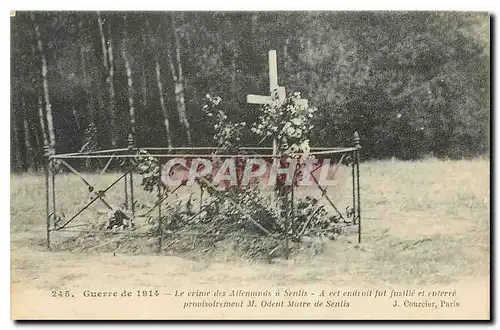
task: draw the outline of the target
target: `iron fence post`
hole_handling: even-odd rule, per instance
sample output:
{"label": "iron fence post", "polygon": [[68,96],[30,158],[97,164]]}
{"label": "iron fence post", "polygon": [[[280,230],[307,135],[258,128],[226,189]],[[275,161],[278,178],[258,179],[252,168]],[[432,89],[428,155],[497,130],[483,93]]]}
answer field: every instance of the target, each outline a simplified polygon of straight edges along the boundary
{"label": "iron fence post", "polygon": [[[130,173],[129,183],[130,185],[130,194],[131,210],[133,215],[135,216],[135,202],[134,197],[133,176],[133,169]],[[135,146],[134,140],[134,136],[131,132],[128,137],[128,146],[127,146],[129,153],[131,153]],[[133,166],[133,159],[130,160],[130,165]]]}
{"label": "iron fence post", "polygon": [[161,191],[162,193],[161,184],[161,168],[160,163],[158,163],[159,169],[158,181],[157,185],[158,193],[158,228],[159,232],[158,249],[158,253],[161,254],[162,246],[163,227],[162,216],[161,201],[162,203],[162,196]]}
{"label": "iron fence post", "polygon": [[128,200],[128,185],[127,176],[125,176],[124,179],[124,189],[125,201],[124,205],[125,203],[125,209],[127,210],[129,209]]}
{"label": "iron fence post", "polygon": [[360,138],[358,133],[357,130],[354,134],[354,146],[356,149],[356,161],[355,159],[356,165],[356,170],[357,192],[357,206],[358,228],[358,243],[361,243],[362,236],[361,231],[361,209],[360,204],[361,206],[360,197],[360,169],[359,171],[360,153],[361,146],[360,143]]}
{"label": "iron fence post", "polygon": [[[289,258],[289,217],[290,212],[286,212],[285,219],[285,255],[287,261]],[[287,200],[288,194],[285,194],[281,197],[285,200],[283,201],[282,199],[282,204],[284,201],[284,204],[288,211],[289,204]]]}
{"label": "iron fence post", "polygon": [[46,157],[45,172],[45,181],[46,203],[46,231],[47,249],[50,250],[50,205],[49,184],[49,179],[50,163],[49,156],[50,158],[49,146],[45,144],[44,149],[44,156]]}
{"label": "iron fence post", "polygon": [[357,219],[356,198],[356,169],[355,171],[356,165],[356,151],[352,151],[351,153],[351,157],[352,165],[351,164],[352,170],[352,217],[353,223],[355,226]]}
{"label": "iron fence post", "polygon": [[133,171],[131,171],[130,174],[130,181],[129,179],[130,187],[130,192],[131,210],[133,215],[135,216],[135,201],[134,196],[133,179]]}
{"label": "iron fence post", "polygon": [[289,202],[290,208],[290,214],[291,224],[292,234],[294,237],[296,233],[295,230],[295,217],[294,198],[295,200],[294,192],[294,188],[295,174],[294,177],[292,181],[290,197],[290,204]]}
{"label": "iron fence post", "polygon": [[49,167],[51,172],[52,182],[52,207],[53,211],[52,213],[52,217],[54,220],[54,224],[56,224],[58,219],[57,220],[56,205],[56,195],[55,180],[56,172],[55,163],[55,159],[53,158],[51,158],[50,165]]}

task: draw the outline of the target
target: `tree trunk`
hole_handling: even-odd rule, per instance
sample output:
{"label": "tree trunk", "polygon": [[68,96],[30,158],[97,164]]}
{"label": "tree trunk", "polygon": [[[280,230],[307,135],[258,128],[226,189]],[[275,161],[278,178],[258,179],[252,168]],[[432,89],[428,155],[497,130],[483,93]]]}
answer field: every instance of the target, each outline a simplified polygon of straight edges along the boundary
{"label": "tree trunk", "polygon": [[48,145],[48,138],[45,126],[45,121],[43,109],[43,103],[42,99],[40,95],[38,95],[38,113],[42,134],[44,145],[44,146]]}
{"label": "tree trunk", "polygon": [[156,74],[157,84],[159,92],[160,102],[162,113],[164,117],[164,122],[166,130],[169,150],[171,150],[172,146],[171,134],[170,130],[170,126],[169,122],[168,115],[164,102],[163,93],[163,89],[161,79],[161,68],[158,60],[156,60]]}
{"label": "tree trunk", "polygon": [[[101,43],[103,55],[103,64],[104,68],[107,73],[106,83],[108,84],[109,98],[108,112],[109,122],[109,134],[112,148],[115,148],[117,144],[116,131],[115,106],[115,102],[114,77],[114,70],[113,53],[111,31],[111,25],[112,24],[108,23],[108,38],[107,42],[104,32],[103,21],[99,12],[97,12],[97,20],[101,39]],[[99,92],[99,100],[100,106],[105,107],[104,100]]]}
{"label": "tree trunk", "polygon": [[47,121],[47,128],[49,141],[50,152],[55,153],[56,144],[55,139],[55,135],[53,123],[52,111],[49,94],[49,88],[47,76],[47,65],[40,33],[39,27],[36,22],[34,14],[31,14],[31,18],[33,22],[38,49],[40,53],[42,70],[41,70],[43,81],[43,88],[45,104],[46,115]]}
{"label": "tree trunk", "polygon": [[140,61],[141,65],[141,81],[142,101],[142,105],[145,110],[147,107],[147,85],[146,74],[145,72],[146,68],[144,64],[146,61],[145,54],[147,45],[144,34],[145,32],[143,28],[141,28],[141,40],[142,44],[141,51],[141,56],[142,60]]}
{"label": "tree trunk", "polygon": [[108,110],[110,121],[110,128],[111,142],[112,148],[116,148],[117,144],[116,120],[115,113],[115,101],[114,78],[114,64],[113,51],[111,31],[111,24],[108,24],[108,45],[109,67],[109,71],[107,80],[109,87],[109,105]]}
{"label": "tree trunk", "polygon": [[39,132],[41,136],[42,142],[40,145],[41,150],[40,151],[40,159],[41,159],[40,163],[44,165],[45,159],[44,160],[45,153],[45,151],[44,147],[49,145],[48,144],[48,139],[46,127],[45,122],[43,107],[43,101],[41,96],[39,92],[37,92],[37,102],[38,112],[39,126],[40,130]]}
{"label": "tree trunk", "polygon": [[[44,114],[43,103],[43,94],[40,90],[39,80],[35,75],[35,83],[36,87],[35,88],[37,96],[37,101],[38,117],[40,128],[41,137],[43,141],[43,146],[49,146],[49,139],[47,134],[46,123],[46,119]],[[36,57],[36,53],[35,46],[31,45],[32,54],[34,59]],[[36,67],[35,70],[36,72]]]}
{"label": "tree trunk", "polygon": [[189,121],[187,117],[185,102],[183,76],[181,58],[181,52],[180,43],[175,27],[175,20],[173,14],[171,21],[175,44],[175,49],[177,69],[177,74],[173,71],[172,71],[174,83],[174,87],[176,103],[177,108],[180,122],[184,127],[186,131],[187,141],[190,146],[192,142],[190,127]]}
{"label": "tree trunk", "polygon": [[129,105],[130,127],[130,132],[132,135],[134,139],[136,135],[135,128],[135,111],[133,95],[134,95],[133,86],[132,71],[128,57],[125,48],[125,40],[122,47],[122,56],[125,62],[126,71],[128,84],[128,97]]}
{"label": "tree trunk", "polygon": [[106,129],[98,129],[101,127],[106,128],[110,127],[107,123],[108,118],[106,118],[106,97],[105,92],[107,84],[108,66],[107,58],[108,58],[103,22],[100,12],[97,11],[97,23],[99,30],[102,52],[102,61],[104,70],[97,70],[98,80],[98,84],[93,84],[92,89],[97,98],[98,111],[94,113],[96,121],[95,122],[96,126],[95,129],[97,133],[97,147],[99,148],[103,146],[104,141],[106,141],[110,138],[109,131],[107,133]]}
{"label": "tree trunk", "polygon": [[106,43],[105,34],[104,36],[103,22],[100,15],[99,11],[97,11],[97,18],[100,35],[101,39],[101,43],[103,55],[103,65],[106,70],[108,69],[107,56]]}
{"label": "tree trunk", "polygon": [[[86,59],[87,51],[86,43],[87,39],[82,34],[82,43],[80,49],[80,56],[81,72],[86,92],[91,83],[88,76],[87,71]],[[88,125],[95,128],[94,107],[94,97],[91,89],[89,94],[85,93],[87,99],[88,97],[88,101],[86,105],[87,111],[88,121]],[[81,33],[83,33],[83,28],[82,30],[83,24],[81,20],[79,25]]]}

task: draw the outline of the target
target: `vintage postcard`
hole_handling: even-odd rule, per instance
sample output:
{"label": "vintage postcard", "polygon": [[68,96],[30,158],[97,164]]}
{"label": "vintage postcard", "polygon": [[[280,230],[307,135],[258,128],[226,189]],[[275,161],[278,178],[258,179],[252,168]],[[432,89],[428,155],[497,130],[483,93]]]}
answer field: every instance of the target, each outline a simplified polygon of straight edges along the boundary
{"label": "vintage postcard", "polygon": [[485,12],[307,11],[192,11],[11,11],[11,39],[10,187],[11,213],[11,318],[17,320],[201,320],[490,320],[490,14]]}

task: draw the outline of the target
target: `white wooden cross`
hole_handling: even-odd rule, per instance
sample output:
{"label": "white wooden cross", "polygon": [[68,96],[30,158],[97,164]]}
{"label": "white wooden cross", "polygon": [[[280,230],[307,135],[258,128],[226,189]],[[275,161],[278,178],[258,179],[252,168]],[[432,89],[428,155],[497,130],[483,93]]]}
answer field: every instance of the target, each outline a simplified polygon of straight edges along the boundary
{"label": "white wooden cross", "polygon": [[[269,68],[270,90],[270,96],[259,95],[255,95],[251,94],[247,95],[247,103],[254,104],[271,104],[276,98],[283,102],[286,96],[284,87],[278,85],[277,62],[276,54],[276,50],[269,50]],[[306,107],[308,106],[308,99],[298,99],[296,102],[297,105],[302,105]]]}

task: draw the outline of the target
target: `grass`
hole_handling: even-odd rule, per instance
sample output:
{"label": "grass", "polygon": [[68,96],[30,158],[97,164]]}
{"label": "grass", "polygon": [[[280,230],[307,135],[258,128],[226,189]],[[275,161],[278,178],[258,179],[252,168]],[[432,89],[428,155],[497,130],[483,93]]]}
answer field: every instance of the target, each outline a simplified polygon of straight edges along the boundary
{"label": "grass", "polygon": [[[275,283],[354,283],[449,283],[465,277],[480,277],[489,275],[490,199],[490,183],[489,160],[448,161],[426,160],[421,162],[383,161],[361,164],[362,233],[363,243],[357,245],[357,235],[347,235],[328,243],[322,254],[314,255],[307,249],[297,252],[290,261],[278,260],[274,264],[259,263],[251,265],[243,261],[234,261],[230,255],[222,254],[192,261],[169,256],[142,255],[113,258],[106,254],[87,253],[45,252],[45,177],[31,174],[11,175],[11,244],[14,281],[22,281],[28,278],[41,277],[33,283],[44,288],[55,276],[66,282],[78,281],[81,276],[91,278],[103,269],[113,268],[125,272],[134,272],[136,278],[147,278],[151,281],[169,274],[174,277],[198,276],[203,271],[203,281],[221,282],[254,283],[261,281],[271,281]],[[57,176],[57,208],[65,211],[66,217],[74,213],[83,203],[88,191],[77,176],[66,174]],[[342,187],[349,188],[349,168],[339,178],[339,185],[330,188],[329,192],[342,209],[350,203],[351,192]],[[99,217],[106,207],[98,201],[74,223],[83,224]],[[106,199],[113,205],[118,205],[123,200],[123,182],[109,191]],[[105,185],[114,181],[116,175],[106,174],[101,177],[93,173],[86,176],[90,182],[99,182]],[[155,197],[142,191],[135,179],[137,199],[153,206]],[[169,268],[160,270],[155,266],[159,259],[168,261]],[[304,190],[299,195],[320,194],[316,191]],[[177,198],[184,198],[190,193],[185,191]],[[54,273],[56,267],[62,267],[61,273]]]}

